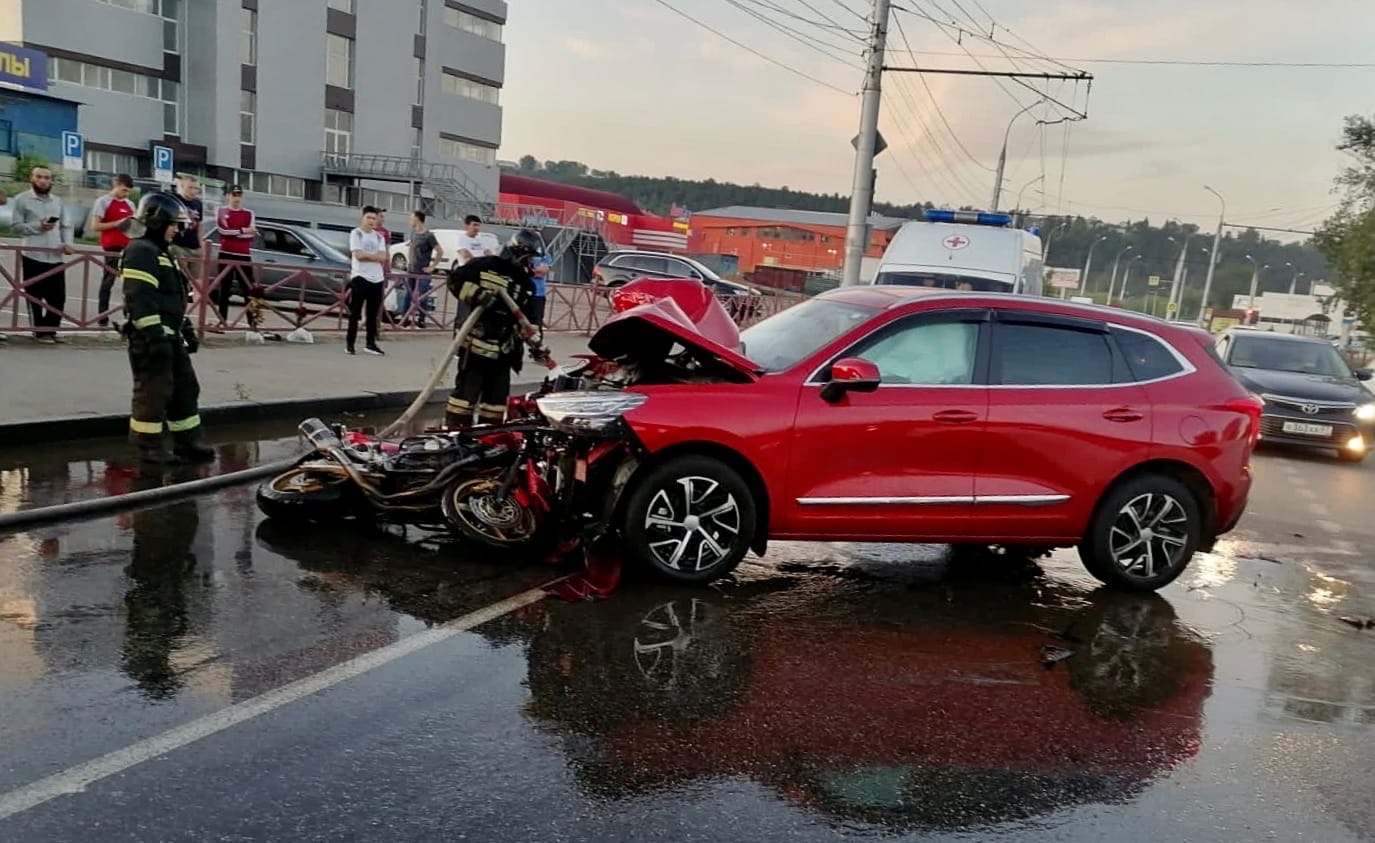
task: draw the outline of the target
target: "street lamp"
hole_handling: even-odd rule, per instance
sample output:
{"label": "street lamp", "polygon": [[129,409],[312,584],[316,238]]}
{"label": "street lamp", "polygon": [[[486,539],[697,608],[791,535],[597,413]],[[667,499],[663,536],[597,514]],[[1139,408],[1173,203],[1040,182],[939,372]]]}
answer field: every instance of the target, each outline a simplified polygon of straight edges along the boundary
{"label": "street lamp", "polygon": [[1088,289],[1089,273],[1091,268],[1093,253],[1097,245],[1103,241],[1109,239],[1108,235],[1101,235],[1092,243],[1087,255],[1083,270],[1082,283],[1081,287],[1086,293]]}
{"label": "street lamp", "polygon": [[1021,210],[1022,208],[1021,203],[1025,190],[1033,184],[1044,181],[1045,176],[1042,174],[1031,180],[1021,187],[1017,195],[1017,198],[1014,206],[1014,210]]}
{"label": "street lamp", "polygon": [[1123,256],[1134,249],[1134,246],[1128,246],[1119,251],[1114,260],[1113,268],[1108,289],[1108,294],[1107,305],[1111,306],[1113,299],[1113,294],[1118,275],[1119,264]]}
{"label": "street lamp", "polygon": [[1220,202],[1220,214],[1209,262],[1202,299],[1200,304],[1199,325],[1204,325],[1212,283],[1219,255],[1222,235],[1226,213],[1226,203],[1222,195],[1209,186],[1205,185],[1204,189],[1213,194]]}
{"label": "street lamp", "polygon": [[991,211],[997,211],[1002,187],[1010,133],[1016,121],[1019,117],[1042,103],[1041,100],[1026,106],[1016,113],[1009,122],[1005,134],[996,171],[991,207]]}
{"label": "street lamp", "polygon": [[1055,227],[1047,236],[1044,242],[1042,256],[1043,262],[1046,260],[1051,242],[1056,234],[1068,227],[1070,224],[1067,220]]}
{"label": "street lamp", "polygon": [[1144,255],[1134,255],[1126,264],[1123,280],[1122,291],[1121,296],[1125,304],[1128,286],[1132,269],[1136,262],[1144,260]]}

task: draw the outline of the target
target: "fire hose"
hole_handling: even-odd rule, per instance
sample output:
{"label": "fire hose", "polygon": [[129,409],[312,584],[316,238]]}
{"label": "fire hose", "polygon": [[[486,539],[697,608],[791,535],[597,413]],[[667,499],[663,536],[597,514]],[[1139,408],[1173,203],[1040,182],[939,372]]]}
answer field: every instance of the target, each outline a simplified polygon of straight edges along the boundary
{"label": "fire hose", "polygon": [[[0,534],[49,523],[91,518],[203,494],[236,485],[266,478],[294,467],[303,455],[299,455],[243,470],[109,497],[85,500],[0,514]],[[379,435],[384,438],[408,427],[426,404],[443,378],[449,364],[492,301],[500,300],[515,318],[521,335],[534,359],[552,370],[557,368],[548,350],[536,339],[539,333],[509,295],[497,290],[498,298],[475,306],[456,333],[453,340],[423,388],[408,408]]]}

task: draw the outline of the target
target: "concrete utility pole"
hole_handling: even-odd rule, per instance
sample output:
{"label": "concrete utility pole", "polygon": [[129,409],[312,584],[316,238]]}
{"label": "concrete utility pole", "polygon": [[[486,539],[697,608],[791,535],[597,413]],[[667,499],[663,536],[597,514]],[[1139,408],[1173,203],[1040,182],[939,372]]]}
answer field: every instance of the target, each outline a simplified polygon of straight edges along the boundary
{"label": "concrete utility pole", "polygon": [[1206,315],[1216,265],[1219,259],[1220,246],[1225,222],[1226,208],[1225,199],[1215,190],[1205,184],[1204,189],[1211,193],[1219,199],[1221,207],[1218,225],[1216,231],[1204,287],[1198,320],[1199,325],[1206,328]]}
{"label": "concrete utility pole", "polygon": [[854,142],[856,151],[846,241],[842,286],[854,286],[860,284],[860,269],[869,240],[868,221],[873,201],[874,183],[874,159],[879,150],[878,122],[881,98],[881,85],[891,0],[873,0],[867,63],[863,88],[859,133]]}
{"label": "concrete utility pole", "polygon": [[997,166],[990,210],[996,212],[1000,201],[1010,133],[1017,119],[1023,114],[1035,107],[1042,104],[1045,100],[1038,100],[1018,111],[1008,123]]}

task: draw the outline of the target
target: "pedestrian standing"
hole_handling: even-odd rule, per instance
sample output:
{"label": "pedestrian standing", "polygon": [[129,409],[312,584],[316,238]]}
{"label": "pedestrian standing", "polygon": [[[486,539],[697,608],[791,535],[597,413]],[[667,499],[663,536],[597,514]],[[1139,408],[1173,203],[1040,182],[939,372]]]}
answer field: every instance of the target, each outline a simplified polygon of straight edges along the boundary
{"label": "pedestrian standing", "polygon": [[483,257],[489,254],[489,244],[481,236],[481,219],[475,215],[470,215],[465,218],[465,230],[459,234],[457,241],[457,253],[455,266],[459,266],[475,258]]}
{"label": "pedestrian standing", "polygon": [[198,177],[188,174],[180,176],[177,189],[174,195],[186,209],[189,223],[181,228],[172,243],[170,249],[172,256],[180,262],[182,270],[189,279],[199,279],[205,271],[203,243],[200,230],[204,212],[201,196],[201,186]]}
{"label": "pedestrian standing", "polygon": [[91,213],[90,228],[99,233],[100,246],[104,252],[105,271],[98,293],[99,324],[103,328],[110,327],[109,315],[111,294],[119,273],[119,267],[122,253],[131,240],[127,233],[136,210],[129,198],[133,188],[132,177],[126,174],[119,174],[114,177],[111,191],[97,200]]}
{"label": "pedestrian standing", "polygon": [[243,207],[243,188],[233,184],[228,193],[228,204],[217,211],[216,223],[220,241],[218,274],[222,276],[215,290],[214,300],[218,311],[217,333],[222,331],[227,327],[230,298],[236,287],[247,300],[252,297],[257,285],[251,265],[253,244],[257,233],[255,212]]}
{"label": "pedestrian standing", "polygon": [[368,206],[363,209],[360,226],[350,232],[350,249],[352,261],[352,276],[349,288],[349,317],[346,341],[346,351],[350,356],[356,353],[356,342],[360,317],[366,314],[366,337],[365,352],[376,355],[385,354],[377,345],[378,331],[378,316],[382,303],[386,277],[385,270],[388,259],[386,242],[376,228],[380,212],[376,207]]}
{"label": "pedestrian standing", "polygon": [[30,174],[30,189],[15,197],[11,226],[22,236],[21,277],[25,292],[36,300],[29,303],[35,340],[46,345],[66,342],[57,333],[66,303],[66,281],[63,255],[72,255],[71,228],[63,221],[63,204],[60,198],[52,195],[53,180],[51,171],[44,167],[34,167]]}
{"label": "pedestrian standing", "polygon": [[534,292],[526,312],[530,322],[540,329],[541,339],[543,334],[545,312],[547,297],[547,284],[551,282],[552,260],[548,254],[542,254],[533,263],[531,271]]}
{"label": "pedestrian standing", "polygon": [[443,258],[443,250],[434,233],[428,229],[426,212],[417,210],[411,216],[412,236],[410,240],[408,268],[412,277],[408,280],[401,308],[404,320],[409,320],[413,308],[415,324],[420,328],[425,328],[426,310],[436,264]]}
{"label": "pedestrian standing", "polygon": [[[206,444],[198,407],[200,387],[189,356],[198,350],[199,340],[186,316],[188,281],[170,256],[170,242],[191,222],[184,206],[171,194],[153,193],[143,198],[136,216],[146,232],[126,247],[121,264],[124,304],[129,321],[124,325],[133,380],[130,434],[143,462],[158,464],[180,461],[207,461],[214,458],[214,451]],[[168,454],[163,435],[170,431],[174,450]]]}

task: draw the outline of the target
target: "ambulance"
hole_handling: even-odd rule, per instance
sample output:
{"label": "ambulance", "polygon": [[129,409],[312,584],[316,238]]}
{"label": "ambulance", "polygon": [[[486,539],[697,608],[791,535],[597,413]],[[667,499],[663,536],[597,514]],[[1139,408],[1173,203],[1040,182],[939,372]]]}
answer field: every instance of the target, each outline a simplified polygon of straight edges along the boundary
{"label": "ambulance", "polygon": [[1035,230],[1015,228],[1011,214],[931,209],[926,212],[924,220],[905,223],[892,238],[880,261],[871,283],[875,285],[903,285],[1042,296],[1044,273],[1041,240]]}

